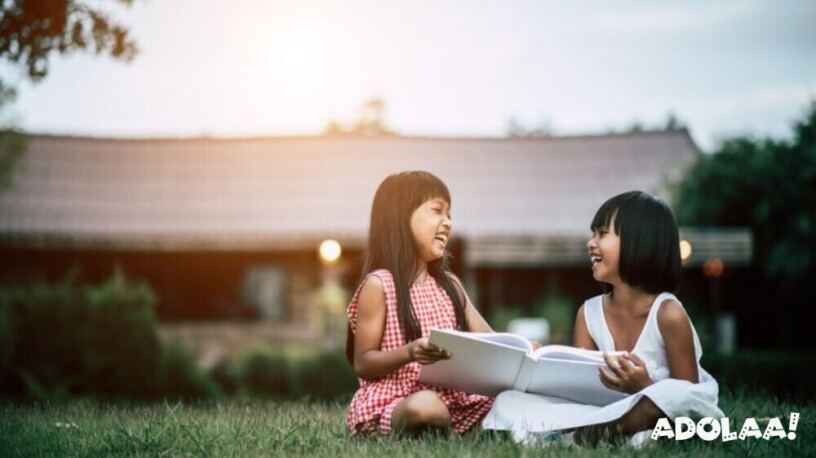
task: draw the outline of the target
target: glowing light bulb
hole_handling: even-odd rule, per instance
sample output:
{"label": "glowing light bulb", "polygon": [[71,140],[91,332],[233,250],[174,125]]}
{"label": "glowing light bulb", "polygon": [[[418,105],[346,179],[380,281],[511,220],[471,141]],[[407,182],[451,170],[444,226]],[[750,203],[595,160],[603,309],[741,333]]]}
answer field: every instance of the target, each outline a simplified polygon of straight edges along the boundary
{"label": "glowing light bulb", "polygon": [[684,262],[689,259],[693,251],[692,246],[689,242],[685,240],[680,240],[680,252],[681,258]]}
{"label": "glowing light bulb", "polygon": [[330,239],[324,241],[320,244],[319,251],[320,258],[325,262],[330,263],[335,262],[340,256],[342,252],[341,245],[337,241]]}

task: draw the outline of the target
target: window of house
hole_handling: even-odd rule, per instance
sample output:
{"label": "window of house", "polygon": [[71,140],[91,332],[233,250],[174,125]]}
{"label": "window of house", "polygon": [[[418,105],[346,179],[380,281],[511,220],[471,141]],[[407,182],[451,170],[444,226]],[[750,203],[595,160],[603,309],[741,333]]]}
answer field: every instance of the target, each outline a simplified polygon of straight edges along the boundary
{"label": "window of house", "polygon": [[256,309],[262,319],[280,321],[287,319],[287,274],[284,267],[276,265],[266,265],[264,266],[252,266],[247,269],[244,278],[243,292],[246,303]]}

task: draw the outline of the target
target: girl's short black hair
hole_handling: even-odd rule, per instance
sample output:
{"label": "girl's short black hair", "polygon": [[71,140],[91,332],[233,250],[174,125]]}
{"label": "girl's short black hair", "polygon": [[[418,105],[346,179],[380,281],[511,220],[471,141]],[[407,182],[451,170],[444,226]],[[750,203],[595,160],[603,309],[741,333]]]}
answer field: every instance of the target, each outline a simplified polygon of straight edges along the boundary
{"label": "girl's short black hair", "polygon": [[[678,229],[673,213],[667,204],[661,200],[641,191],[630,191],[610,198],[599,208],[594,217],[590,228],[593,232],[601,228],[607,228],[612,224],[620,239],[619,273],[622,280],[633,287],[638,287],[649,293],[674,292],[679,288],[681,272],[681,264]],[[609,286],[604,283],[604,290],[608,292]]]}

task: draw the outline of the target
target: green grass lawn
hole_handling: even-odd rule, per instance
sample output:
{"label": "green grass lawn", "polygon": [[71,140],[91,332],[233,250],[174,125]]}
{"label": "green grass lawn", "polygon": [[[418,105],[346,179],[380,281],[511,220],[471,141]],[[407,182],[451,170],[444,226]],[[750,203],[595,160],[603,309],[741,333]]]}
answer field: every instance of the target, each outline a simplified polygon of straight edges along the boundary
{"label": "green grass lawn", "polygon": [[721,404],[738,433],[745,417],[786,417],[793,411],[801,414],[795,441],[786,439],[705,442],[697,438],[680,442],[665,439],[639,450],[611,444],[590,448],[549,447],[545,450],[519,446],[504,437],[475,431],[463,436],[430,436],[414,439],[379,437],[361,439],[348,437],[345,428],[345,406],[307,403],[251,400],[243,401],[234,400],[191,405],[178,403],[143,405],[107,404],[95,401],[74,401],[60,405],[32,406],[6,403],[0,407],[0,456],[11,456],[187,456],[411,456],[531,456],[545,454],[549,456],[605,456],[610,454],[632,456],[816,456],[815,432],[816,406],[813,401],[792,403],[744,393],[722,395]]}

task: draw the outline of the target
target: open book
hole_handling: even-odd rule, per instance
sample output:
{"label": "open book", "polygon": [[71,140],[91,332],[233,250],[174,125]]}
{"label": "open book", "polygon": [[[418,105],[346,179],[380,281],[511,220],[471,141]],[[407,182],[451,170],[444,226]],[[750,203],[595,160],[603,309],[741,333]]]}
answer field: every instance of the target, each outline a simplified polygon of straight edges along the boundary
{"label": "open book", "polygon": [[[423,366],[420,372],[419,382],[435,386],[460,390],[465,392],[492,396],[506,390],[514,390],[557,397],[582,403],[603,406],[623,398],[626,394],[605,387],[600,381],[597,366],[604,363],[601,352],[560,345],[543,346],[533,352],[531,342],[520,336],[508,333],[477,333],[449,330],[431,329],[429,342],[452,353],[450,359]],[[622,352],[612,352],[611,356],[618,356]]]}

